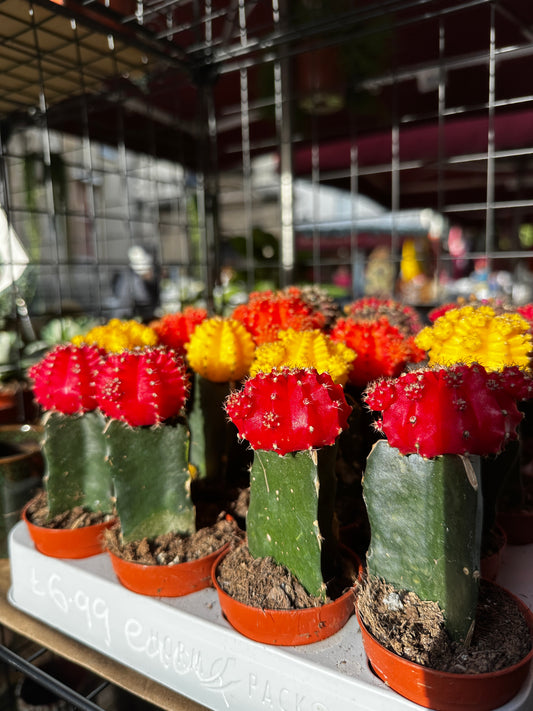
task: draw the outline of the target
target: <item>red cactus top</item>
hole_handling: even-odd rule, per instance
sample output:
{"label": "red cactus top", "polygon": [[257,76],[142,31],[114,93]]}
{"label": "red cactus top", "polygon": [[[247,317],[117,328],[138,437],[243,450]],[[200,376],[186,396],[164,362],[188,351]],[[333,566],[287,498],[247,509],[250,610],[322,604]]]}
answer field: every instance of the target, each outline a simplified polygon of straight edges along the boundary
{"label": "red cactus top", "polygon": [[352,408],[347,404],[342,386],[335,384],[328,373],[319,373],[313,368],[292,369],[288,367],[266,373],[261,372],[246,381],[243,389],[234,392],[227,398],[225,406],[228,415],[237,428],[240,437],[247,440],[254,449],[274,451],[280,455],[303,450],[314,449],[333,444],[341,431],[347,427],[347,420]]}
{"label": "red cactus top", "polygon": [[381,411],[382,417],[377,423],[377,428],[383,431],[391,445],[397,448],[404,454],[416,453],[429,458],[445,454],[476,454],[484,456],[498,453],[509,440],[517,438],[517,427],[522,418],[516,402],[533,396],[533,381],[517,367],[509,367],[497,372],[488,372],[479,364],[457,365],[447,368],[423,368],[404,373],[399,378],[374,381],[365,391],[364,398],[371,410]]}
{"label": "red cactus top", "polygon": [[425,358],[426,353],[415,345],[413,336],[406,336],[396,327],[392,325],[386,317],[382,316],[374,320],[360,320],[351,316],[346,318],[339,318],[329,334],[334,341],[343,343],[356,353],[356,357],[349,375],[349,381],[357,387],[361,388],[377,378],[385,376],[398,376],[409,362],[417,363]]}
{"label": "red cactus top", "polygon": [[256,345],[271,342],[277,338],[279,331],[291,328],[298,331],[324,328],[326,319],[323,314],[315,310],[308,304],[297,290],[287,290],[275,292],[270,291],[258,292],[252,292],[249,297],[248,303],[237,306],[233,311],[232,318],[242,322],[253,338]]}
{"label": "red cactus top", "polygon": [[421,330],[423,325],[420,317],[417,312],[412,306],[402,303],[391,298],[381,298],[370,296],[355,300],[344,307],[344,311],[347,316],[352,317],[357,320],[376,320],[382,317],[386,317],[390,324],[394,326],[407,336],[413,336]]}
{"label": "red cactus top", "polygon": [[206,309],[189,306],[185,308],[182,312],[165,314],[159,319],[150,324],[157,335],[159,343],[173,349],[180,355],[185,355],[185,344],[189,342],[191,334],[198,325],[207,319],[208,315]]}
{"label": "red cactus top", "polygon": [[127,351],[109,356],[99,375],[97,382],[98,396],[98,404],[102,412],[108,417],[123,421],[132,426],[144,426],[157,424],[181,412],[188,397],[190,381],[183,359],[170,350],[161,347],[134,351]]}
{"label": "red cactus top", "polygon": [[97,407],[95,380],[98,372],[104,361],[101,351],[95,347],[86,345],[78,346],[71,344],[60,344],[50,351],[37,363],[29,369],[28,374],[33,381],[33,390],[36,401],[46,410],[60,412],[67,415],[71,415],[93,410]]}

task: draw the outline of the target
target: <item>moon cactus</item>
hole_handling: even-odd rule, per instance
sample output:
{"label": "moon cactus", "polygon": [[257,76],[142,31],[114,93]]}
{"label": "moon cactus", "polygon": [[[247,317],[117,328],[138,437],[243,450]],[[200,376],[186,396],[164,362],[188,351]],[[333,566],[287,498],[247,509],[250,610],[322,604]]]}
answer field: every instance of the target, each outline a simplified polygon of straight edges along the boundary
{"label": "moon cactus", "polygon": [[207,319],[207,311],[202,308],[197,308],[190,306],[185,308],[182,312],[166,314],[150,325],[157,335],[159,344],[172,348],[179,355],[185,355],[185,346],[197,326]]}
{"label": "moon cactus", "polygon": [[252,376],[261,371],[265,372],[285,366],[295,368],[305,368],[314,367],[319,372],[329,372],[334,382],[342,385],[346,383],[356,354],[342,343],[335,342],[327,335],[318,329],[307,331],[296,331],[292,329],[279,332],[277,340],[258,347],[250,370]]}
{"label": "moon cactus", "polygon": [[71,341],[76,345],[88,344],[100,348],[109,353],[116,353],[137,348],[154,347],[157,343],[157,335],[151,327],[144,325],[135,320],[124,320],[113,318],[103,325],[97,326],[84,335],[76,336]]}
{"label": "moon cactus", "polygon": [[109,419],[105,431],[108,448],[108,461],[113,479],[122,539],[124,543],[145,538],[152,539],[166,533],[189,534],[195,531],[195,511],[190,495],[191,478],[188,466],[189,430],[182,416],[189,389],[189,377],[183,361],[172,351],[161,347],[110,355],[100,373],[97,382],[99,407]]}
{"label": "moon cactus", "polygon": [[297,289],[288,289],[289,290],[275,292],[269,291],[250,293],[248,303],[237,306],[233,312],[233,318],[242,322],[251,334],[256,344],[260,345],[277,339],[280,330],[292,329],[300,331],[321,328],[325,325],[326,318],[323,314],[313,308],[302,296]]}
{"label": "moon cactus", "polygon": [[232,466],[238,470],[241,453],[236,443],[236,433],[232,425],[227,420],[224,409],[224,401],[234,386],[247,375],[254,356],[255,346],[253,339],[241,322],[231,318],[212,317],[198,325],[185,346],[188,364],[194,372],[192,399],[188,413],[191,436],[190,462],[197,470],[199,478],[215,482],[224,480],[229,461],[233,459]]}
{"label": "moon cactus", "polygon": [[324,571],[335,549],[333,526],[335,490],[335,445],[338,435],[346,426],[351,409],[345,399],[342,387],[333,383],[330,375],[315,370],[282,368],[268,373],[260,373],[246,381],[242,390],[233,392],[226,401],[226,412],[238,429],[240,437],[246,439],[254,450],[250,489],[250,503],[247,518],[247,536],[250,553],[256,558],[270,556],[278,563],[286,566],[300,581],[310,594],[321,596],[325,594]]}
{"label": "moon cactus", "polygon": [[98,349],[85,345],[66,344],[57,346],[29,369],[29,375],[34,381],[33,387],[35,398],[45,411],[43,422],[44,435],[42,449],[45,466],[44,484],[47,501],[49,519],[80,505],[90,511],[108,513],[112,512],[111,482],[105,462],[105,444],[102,433],[104,425],[103,419],[97,408],[96,378],[105,361]]}
{"label": "moon cactus", "polygon": [[459,362],[470,364],[476,361],[490,371],[500,370],[507,366],[517,366],[523,369],[531,368],[531,353],[533,349],[533,339],[528,320],[518,313],[510,312],[497,313],[494,307],[489,305],[467,305],[459,308],[450,308],[417,335],[415,339],[417,345],[428,352],[429,364],[447,366]]}
{"label": "moon cactus", "polygon": [[361,321],[353,317],[343,318],[338,319],[330,334],[333,340],[343,343],[354,351],[356,355],[356,359],[350,372],[349,382],[357,388],[364,388],[370,382],[380,377],[387,376],[397,377],[410,362],[419,362],[424,354],[415,345],[412,336],[406,336],[383,316],[375,320]]}
{"label": "moon cactus", "polygon": [[366,321],[377,320],[383,316],[387,318],[388,322],[399,329],[403,333],[407,336],[411,336],[415,335],[422,329],[423,325],[419,315],[413,307],[402,303],[391,298],[381,298],[369,296],[354,301],[348,304],[344,307],[344,311],[347,316]]}
{"label": "moon cactus", "polygon": [[402,374],[398,379],[377,381],[369,386],[364,397],[370,409],[381,412],[379,427],[386,435],[388,441],[377,441],[369,455],[363,481],[363,491],[371,527],[371,540],[367,555],[368,575],[382,579],[400,589],[412,590],[422,599],[436,601],[442,609],[448,630],[453,640],[468,642],[474,623],[478,592],[483,516],[479,471],[480,457],[500,451],[507,441],[517,437],[516,428],[522,417],[516,403],[531,391],[531,382],[517,367],[490,374],[481,366],[476,364],[434,369],[427,368]]}

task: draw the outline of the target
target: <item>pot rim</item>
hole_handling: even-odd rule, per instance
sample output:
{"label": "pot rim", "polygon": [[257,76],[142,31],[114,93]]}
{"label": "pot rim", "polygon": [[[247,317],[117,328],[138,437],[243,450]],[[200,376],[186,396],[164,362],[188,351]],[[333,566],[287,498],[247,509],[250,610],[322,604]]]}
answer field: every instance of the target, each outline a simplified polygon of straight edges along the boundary
{"label": "pot rim", "polygon": [[217,580],[217,569],[222,560],[229,551],[222,551],[214,562],[212,568],[212,578],[213,584],[218,593],[227,599],[231,600],[233,604],[241,609],[255,609],[267,615],[272,615],[276,618],[280,619],[296,612],[300,615],[304,614],[307,616],[316,615],[317,610],[329,609],[340,601],[344,602],[349,596],[353,596],[355,609],[356,595],[356,591],[360,581],[362,565],[360,560],[356,553],[341,544],[339,547],[358,565],[358,573],[356,579],[353,584],[338,597],[320,606],[294,609],[281,610],[277,609],[263,608],[241,602],[222,589]]}

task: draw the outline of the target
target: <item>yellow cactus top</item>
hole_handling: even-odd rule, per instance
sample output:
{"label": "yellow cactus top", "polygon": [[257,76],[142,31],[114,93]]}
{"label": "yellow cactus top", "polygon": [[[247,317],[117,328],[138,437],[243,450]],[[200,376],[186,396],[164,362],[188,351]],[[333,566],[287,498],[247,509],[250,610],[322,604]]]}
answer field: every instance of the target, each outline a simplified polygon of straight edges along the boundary
{"label": "yellow cactus top", "polygon": [[429,364],[447,366],[457,363],[469,364],[477,362],[490,371],[499,371],[508,366],[517,366],[523,369],[529,369],[531,365],[532,338],[528,321],[517,313],[509,312],[498,313],[490,306],[484,305],[480,306],[468,305],[455,309],[451,309],[438,318],[433,325],[425,328],[416,336],[415,341],[418,346],[428,352]]}
{"label": "yellow cactus top", "polygon": [[294,368],[314,368],[320,373],[327,372],[336,384],[345,385],[356,356],[355,352],[343,343],[334,341],[320,330],[297,331],[292,329],[279,332],[277,341],[263,344],[256,349],[255,357],[250,369],[250,375],[254,376],[259,372],[269,372],[275,368],[287,367]]}
{"label": "yellow cactus top", "polygon": [[73,338],[72,343],[78,346],[84,344],[93,345],[103,349],[109,353],[119,353],[126,350],[155,346],[158,342],[157,334],[153,329],[134,320],[122,320],[116,318],[101,326],[96,326],[85,334]]}
{"label": "yellow cactus top", "polygon": [[205,320],[196,327],[185,346],[189,365],[198,374],[208,380],[215,382],[227,382],[239,380],[247,376],[254,356],[255,346],[252,336],[240,321],[231,318],[213,317]]}

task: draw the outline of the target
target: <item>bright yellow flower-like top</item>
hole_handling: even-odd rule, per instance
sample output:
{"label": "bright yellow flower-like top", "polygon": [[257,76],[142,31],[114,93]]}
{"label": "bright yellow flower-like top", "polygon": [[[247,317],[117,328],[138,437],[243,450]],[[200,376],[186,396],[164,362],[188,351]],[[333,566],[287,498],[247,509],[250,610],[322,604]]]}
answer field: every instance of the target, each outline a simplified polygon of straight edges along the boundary
{"label": "bright yellow flower-like top", "polygon": [[215,382],[222,382],[237,381],[248,375],[250,366],[254,356],[255,344],[251,335],[240,321],[230,318],[213,317],[205,320],[197,326],[191,335],[189,341],[185,346],[189,365],[198,374],[208,380]]}
{"label": "bright yellow flower-like top", "polygon": [[499,371],[508,366],[517,366],[522,369],[531,369],[532,338],[528,321],[517,313],[509,312],[498,313],[490,306],[485,305],[479,306],[468,305],[460,308],[454,308],[447,311],[435,321],[433,325],[425,328],[416,336],[415,342],[421,348],[427,351],[430,365],[449,366],[458,363],[471,364],[476,362],[482,365],[486,370]]}
{"label": "bright yellow flower-like top", "polygon": [[126,350],[155,346],[158,342],[157,334],[153,329],[134,320],[111,319],[108,323],[94,328],[84,335],[73,337],[72,343],[78,346],[84,344],[92,345],[103,349],[109,353],[119,353]]}
{"label": "bright yellow flower-like top", "polygon": [[328,372],[335,384],[345,385],[356,356],[355,352],[343,343],[333,341],[330,337],[318,329],[303,331],[290,329],[279,332],[277,341],[263,344],[256,349],[255,356],[249,372],[252,377],[261,372],[267,373],[276,368],[288,367],[293,368],[314,368],[320,373]]}

